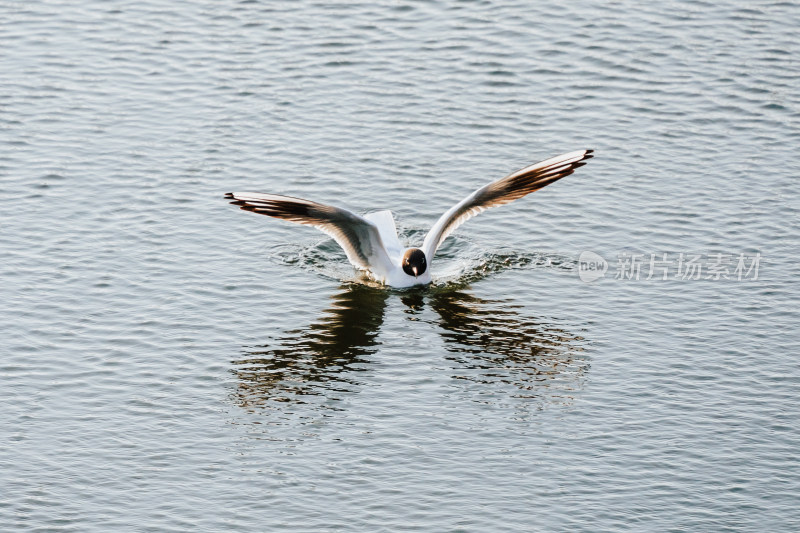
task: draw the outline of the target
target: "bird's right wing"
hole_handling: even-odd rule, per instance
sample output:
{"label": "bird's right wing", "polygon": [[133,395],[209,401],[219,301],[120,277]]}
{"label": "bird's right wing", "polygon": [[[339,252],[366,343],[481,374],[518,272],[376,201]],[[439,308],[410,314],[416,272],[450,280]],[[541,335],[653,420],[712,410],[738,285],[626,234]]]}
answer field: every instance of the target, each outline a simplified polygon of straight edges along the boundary
{"label": "bird's right wing", "polygon": [[362,217],[347,210],[298,198],[280,195],[251,192],[235,192],[224,195],[228,199],[233,200],[231,204],[239,206],[241,209],[315,227],[326,233],[338,243],[346,253],[348,259],[355,267],[381,274],[388,272],[392,266],[377,227],[371,222]]}
{"label": "bird's right wing", "polygon": [[475,191],[442,215],[425,237],[422,249],[426,257],[431,261],[439,245],[458,227],[467,220],[489,208],[509,203],[573,173],[575,169],[584,165],[586,160],[592,157],[593,150],[579,150],[548,159],[528,166],[491,183]]}

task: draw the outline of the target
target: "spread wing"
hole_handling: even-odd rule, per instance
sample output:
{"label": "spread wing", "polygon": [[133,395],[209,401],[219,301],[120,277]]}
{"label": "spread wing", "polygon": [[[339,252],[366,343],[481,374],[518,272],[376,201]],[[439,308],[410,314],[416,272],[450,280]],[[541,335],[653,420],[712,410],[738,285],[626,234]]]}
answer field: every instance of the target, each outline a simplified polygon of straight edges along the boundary
{"label": "spread wing", "polygon": [[584,165],[586,160],[592,157],[593,150],[579,150],[551,158],[516,171],[475,191],[442,215],[425,237],[422,249],[429,261],[433,258],[437,248],[453,231],[467,220],[489,208],[506,204],[548,185],[574,172],[574,170]]}
{"label": "spread wing", "polygon": [[241,209],[315,227],[332,237],[344,250],[348,259],[355,267],[375,272],[381,274],[392,267],[377,227],[366,219],[347,210],[298,198],[280,195],[250,192],[227,193],[225,197],[232,200],[231,204],[240,206]]}

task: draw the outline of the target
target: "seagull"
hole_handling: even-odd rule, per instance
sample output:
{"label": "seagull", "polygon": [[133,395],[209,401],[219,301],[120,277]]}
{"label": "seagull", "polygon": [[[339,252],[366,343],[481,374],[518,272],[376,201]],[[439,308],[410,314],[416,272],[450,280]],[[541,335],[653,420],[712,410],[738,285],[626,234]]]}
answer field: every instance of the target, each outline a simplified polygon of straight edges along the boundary
{"label": "seagull", "polygon": [[227,192],[224,197],[244,210],[318,228],[336,241],[342,248],[351,264],[357,269],[364,271],[375,281],[394,288],[403,288],[428,284],[432,281],[430,267],[437,249],[453,231],[470,218],[490,208],[510,203],[571,174],[593,157],[592,150],[579,150],[557,156],[525,167],[476,190],[444,213],[432,227],[425,237],[421,247],[406,248],[400,244],[391,210],[383,210],[361,216],[345,209],[284,195],[252,192]]}

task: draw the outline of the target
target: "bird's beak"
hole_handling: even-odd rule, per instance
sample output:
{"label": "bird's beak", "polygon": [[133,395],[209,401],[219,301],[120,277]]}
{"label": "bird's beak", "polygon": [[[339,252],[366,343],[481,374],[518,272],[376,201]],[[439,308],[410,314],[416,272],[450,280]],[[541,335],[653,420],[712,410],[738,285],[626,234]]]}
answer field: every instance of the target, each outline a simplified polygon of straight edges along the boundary
{"label": "bird's beak", "polygon": [[413,273],[414,271],[415,278],[418,277],[417,271],[418,271],[417,267],[415,266],[413,267],[412,268]]}

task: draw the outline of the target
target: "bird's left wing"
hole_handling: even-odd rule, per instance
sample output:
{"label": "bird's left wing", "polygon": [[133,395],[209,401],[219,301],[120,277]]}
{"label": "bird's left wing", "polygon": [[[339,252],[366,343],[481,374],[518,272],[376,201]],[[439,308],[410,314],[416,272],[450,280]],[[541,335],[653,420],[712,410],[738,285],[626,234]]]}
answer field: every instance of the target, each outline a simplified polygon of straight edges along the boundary
{"label": "bird's left wing", "polygon": [[225,195],[227,199],[234,200],[230,203],[244,210],[315,227],[332,237],[344,250],[348,259],[355,267],[383,274],[391,269],[391,263],[377,228],[373,223],[358,215],[347,210],[303,199],[280,195],[250,192],[232,192]]}
{"label": "bird's left wing", "polygon": [[426,257],[431,261],[437,249],[448,235],[467,220],[489,208],[509,203],[573,173],[575,169],[584,165],[586,160],[592,157],[593,150],[579,150],[548,159],[528,166],[475,191],[441,216],[425,237],[422,249]]}

